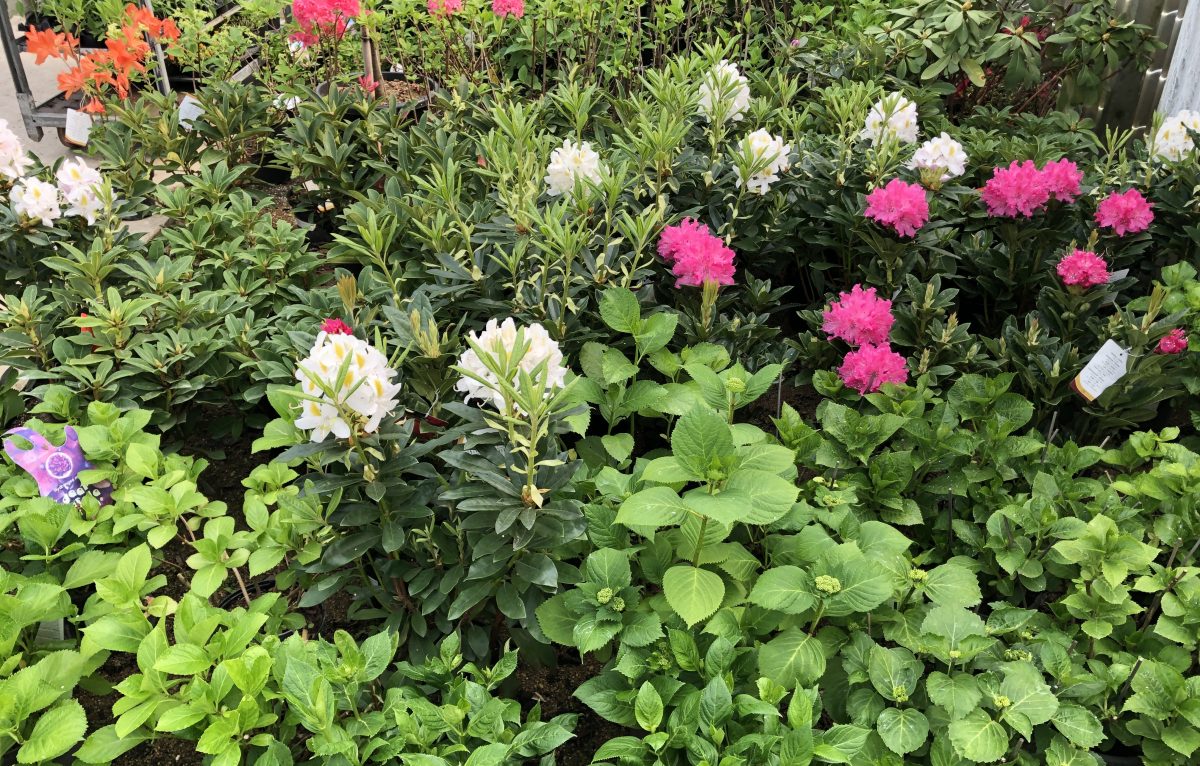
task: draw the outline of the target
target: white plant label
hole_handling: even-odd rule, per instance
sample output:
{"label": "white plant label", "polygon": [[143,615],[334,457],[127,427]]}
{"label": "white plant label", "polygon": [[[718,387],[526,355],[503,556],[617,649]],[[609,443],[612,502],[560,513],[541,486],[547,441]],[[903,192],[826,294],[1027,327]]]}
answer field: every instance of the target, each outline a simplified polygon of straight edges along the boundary
{"label": "white plant label", "polygon": [[1074,386],[1081,395],[1090,402],[1094,400],[1127,373],[1128,353],[1110,338],[1101,347],[1075,379]]}
{"label": "white plant label", "polygon": [[89,114],[73,109],[68,109],[66,115],[65,138],[67,142],[80,147],[87,146],[93,119]]}
{"label": "white plant label", "polygon": [[1117,271],[1111,272],[1108,281],[1111,284],[1127,277],[1129,273],[1129,269],[1123,269]]}
{"label": "white plant label", "polygon": [[44,644],[57,641],[62,641],[66,638],[64,622],[62,618],[54,620],[39,622],[34,641],[35,644]]}
{"label": "white plant label", "polygon": [[189,94],[182,99],[179,105],[179,122],[180,126],[189,131],[193,129],[193,122],[204,114],[204,109],[200,102],[193,95]]}

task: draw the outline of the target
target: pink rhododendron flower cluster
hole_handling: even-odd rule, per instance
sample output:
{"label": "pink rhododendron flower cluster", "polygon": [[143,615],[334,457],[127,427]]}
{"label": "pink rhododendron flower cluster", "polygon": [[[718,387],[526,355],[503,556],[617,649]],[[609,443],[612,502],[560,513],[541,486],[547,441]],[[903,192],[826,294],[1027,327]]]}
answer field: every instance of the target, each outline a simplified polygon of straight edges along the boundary
{"label": "pink rhododendron flower cluster", "polygon": [[691,219],[683,219],[679,224],[665,228],[658,247],[661,258],[672,264],[672,271],[678,279],[677,286],[700,286],[710,281],[720,285],[733,285],[735,269],[733,262],[735,252],[726,246],[722,239],[712,234],[706,225]]}
{"label": "pink rhododendron flower cluster", "polygon": [[1136,233],[1146,230],[1154,219],[1151,204],[1135,189],[1130,189],[1124,192],[1114,192],[1099,203],[1094,219],[1100,226],[1110,228],[1120,237],[1128,233]]}
{"label": "pink rhododendron flower cluster", "polygon": [[450,16],[462,9],[463,0],[428,0],[427,7],[430,14],[437,15]]}
{"label": "pink rhododendron flower cluster", "polygon": [[874,286],[865,289],[860,285],[854,285],[851,291],[840,293],[839,298],[831,303],[830,308],[824,312],[822,329],[827,335],[840,339],[853,346],[886,344],[895,318],[891,314],[892,301],[878,297]]}
{"label": "pink rhododendron flower cluster", "polygon": [[916,184],[911,184],[899,179],[893,179],[883,187],[871,191],[867,196],[866,216],[891,229],[904,238],[913,236],[929,219],[929,207],[924,188]]}
{"label": "pink rhododendron flower cluster", "polygon": [[1043,167],[1041,173],[1048,192],[1056,200],[1069,203],[1074,202],[1080,193],[1080,185],[1083,175],[1075,163],[1064,158],[1056,161],[1047,162]]}
{"label": "pink rhododendron flower cluster", "polygon": [[353,334],[352,328],[339,318],[327,318],[320,325],[320,331],[330,335],[349,335]]}
{"label": "pink rhododendron flower cluster", "polygon": [[1106,261],[1100,256],[1093,252],[1076,249],[1070,254],[1062,258],[1057,266],[1057,272],[1065,285],[1085,289],[1108,282],[1110,277]]}
{"label": "pink rhododendron flower cluster", "polygon": [[518,19],[523,17],[525,10],[524,0],[493,0],[492,5],[493,13],[497,16],[502,18],[511,15]]}
{"label": "pink rhododendron flower cluster", "polygon": [[891,349],[890,345],[867,344],[847,354],[839,371],[839,375],[846,386],[864,394],[876,391],[885,383],[904,384],[907,380],[907,364],[905,358]]}
{"label": "pink rhododendron flower cluster", "polygon": [[997,167],[981,191],[981,197],[992,217],[1030,217],[1046,205],[1051,198],[1064,202],[1072,202],[1079,196],[1082,173],[1072,161],[1065,159],[1046,163],[1040,170],[1032,160],[1014,161],[1006,168]]}
{"label": "pink rhododendron flower cluster", "polygon": [[1175,328],[1160,340],[1156,348],[1157,353],[1172,355],[1183,353],[1188,350],[1188,340],[1184,331],[1179,328]]}
{"label": "pink rhododendron flower cluster", "polygon": [[340,39],[344,34],[349,20],[358,17],[362,11],[358,0],[294,0],[292,7],[293,17],[302,31],[290,35],[290,39],[297,41],[306,46],[311,46],[317,43],[320,35],[331,34]]}

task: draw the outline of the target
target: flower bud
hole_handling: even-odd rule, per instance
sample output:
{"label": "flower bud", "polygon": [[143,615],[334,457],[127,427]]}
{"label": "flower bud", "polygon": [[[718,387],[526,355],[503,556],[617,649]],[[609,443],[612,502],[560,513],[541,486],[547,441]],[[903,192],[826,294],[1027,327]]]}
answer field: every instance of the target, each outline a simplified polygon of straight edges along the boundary
{"label": "flower bud", "polygon": [[815,588],[822,593],[829,595],[833,595],[841,591],[842,587],[839,579],[828,575],[819,575],[814,580]]}
{"label": "flower bud", "polygon": [[610,603],[614,597],[613,589],[607,587],[602,589],[597,593],[596,598],[599,604],[606,605]]}

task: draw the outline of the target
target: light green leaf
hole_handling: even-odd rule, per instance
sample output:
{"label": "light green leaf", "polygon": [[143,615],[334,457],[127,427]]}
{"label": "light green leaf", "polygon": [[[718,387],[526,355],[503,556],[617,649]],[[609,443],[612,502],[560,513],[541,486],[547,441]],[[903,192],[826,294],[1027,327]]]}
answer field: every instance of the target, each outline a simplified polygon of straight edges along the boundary
{"label": "light green leaf", "polygon": [[663,579],[663,590],[669,604],[685,621],[691,627],[713,614],[720,605],[724,597],[725,589],[724,583],[720,576],[706,569],[683,565],[678,565],[667,570]]}
{"label": "light green leaf", "polygon": [[86,715],[82,706],[77,700],[71,699],[64,702],[42,714],[38,719],[25,743],[17,753],[17,762],[22,763],[35,763],[52,760],[64,754],[85,736],[87,725]]}
{"label": "light green leaf", "polygon": [[158,657],[154,664],[154,669],[163,672],[175,675],[195,675],[203,672],[211,667],[212,663],[202,647],[192,644],[179,644],[170,647]]}
{"label": "light green leaf", "polygon": [[1090,749],[1100,744],[1104,738],[1103,728],[1098,718],[1089,710],[1079,705],[1067,703],[1062,703],[1051,720],[1055,728],[1070,740],[1074,745],[1086,749]]}
{"label": "light green leaf", "polygon": [[822,645],[819,640],[799,628],[791,628],[783,631],[759,649],[759,675],[769,678],[790,689],[800,685],[812,684],[819,680],[826,670],[826,660]]}
{"label": "light green leaf", "polygon": [[946,563],[929,571],[923,589],[926,596],[934,603],[940,606],[964,607],[972,607],[983,601],[976,575],[963,567],[952,563]]}
{"label": "light green leaf", "polygon": [[813,606],[816,600],[812,592],[812,577],[804,570],[795,566],[786,565],[769,569],[759,577],[750,594],[749,599],[754,604],[786,614],[801,614]]}
{"label": "light green leaf", "polygon": [[663,718],[664,706],[661,698],[657,691],[650,682],[646,680],[639,689],[635,702],[635,717],[639,726],[648,731],[653,732],[657,730]]}
{"label": "light green leaf", "polygon": [[923,745],[929,732],[929,723],[924,714],[913,708],[902,709],[887,708],[878,716],[877,729],[880,736],[889,749],[900,755],[904,755],[917,749]]}
{"label": "light green leaf", "polygon": [[638,328],[640,321],[640,308],[636,295],[631,291],[622,287],[610,287],[601,294],[599,305],[601,318],[609,327],[618,332],[632,335]]}
{"label": "light green leaf", "polygon": [[708,407],[698,407],[681,417],[671,434],[671,448],[675,457],[697,475],[706,476],[713,467],[734,456],[735,451],[729,426],[723,417]]}
{"label": "light green leaf", "polygon": [[989,763],[1001,760],[1008,749],[1008,737],[1003,726],[994,720],[984,711],[977,709],[966,716],[950,723],[949,736],[956,752],[962,757],[978,763]]}
{"label": "light green leaf", "polygon": [[589,555],[585,563],[586,576],[588,581],[600,586],[609,588],[615,591],[630,586],[632,578],[629,560],[625,553],[607,548],[602,548]]}
{"label": "light green leaf", "polygon": [[690,508],[676,492],[667,487],[653,487],[639,491],[628,498],[621,504],[616,517],[616,521],[627,526],[656,527],[681,524],[687,517]]}
{"label": "light green leaf", "polygon": [[899,648],[890,649],[875,645],[870,650],[868,671],[871,682],[877,692],[886,699],[895,702],[903,703],[908,701],[916,690],[924,667],[907,649]]}
{"label": "light green leaf", "polygon": [[949,675],[935,670],[926,680],[927,693],[933,702],[947,711],[951,720],[962,718],[977,708],[982,698],[982,693],[975,679],[967,673],[960,672]]}

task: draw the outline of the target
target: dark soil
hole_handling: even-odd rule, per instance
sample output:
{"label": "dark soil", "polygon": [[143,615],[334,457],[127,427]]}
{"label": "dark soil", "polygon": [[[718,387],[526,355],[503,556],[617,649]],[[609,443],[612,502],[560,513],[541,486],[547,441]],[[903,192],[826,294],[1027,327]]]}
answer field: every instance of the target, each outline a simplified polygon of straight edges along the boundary
{"label": "dark soil", "polygon": [[544,721],[561,714],[575,713],[579,715],[574,739],[556,752],[556,762],[561,766],[585,766],[591,763],[594,754],[607,740],[624,735],[636,735],[637,733],[601,718],[573,695],[575,689],[602,671],[604,665],[593,657],[586,658],[582,664],[565,653],[560,653],[560,664],[556,667],[519,667],[517,674],[519,689],[517,697],[526,708],[541,702]]}
{"label": "dark soil", "polygon": [[809,385],[793,385],[780,381],[746,409],[739,419],[757,426],[770,433],[775,433],[775,427],[771,419],[778,417],[783,404],[788,404],[801,416],[806,423],[813,424],[817,407],[822,400],[822,396]]}

